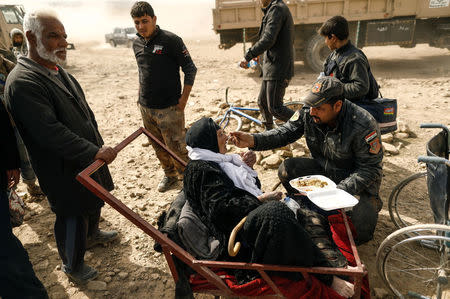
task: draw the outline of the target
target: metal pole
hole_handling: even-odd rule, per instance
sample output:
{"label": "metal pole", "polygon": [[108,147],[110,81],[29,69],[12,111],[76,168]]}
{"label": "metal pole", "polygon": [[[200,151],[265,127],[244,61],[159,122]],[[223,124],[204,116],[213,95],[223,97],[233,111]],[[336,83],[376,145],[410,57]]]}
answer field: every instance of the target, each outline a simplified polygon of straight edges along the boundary
{"label": "metal pole", "polygon": [[242,34],[243,42],[243,47],[244,57],[246,53],[246,28],[243,28]]}
{"label": "metal pole", "polygon": [[360,25],[361,21],[358,21],[357,26],[356,36],[355,41],[355,47],[359,48],[358,47],[359,37],[360,29]]}

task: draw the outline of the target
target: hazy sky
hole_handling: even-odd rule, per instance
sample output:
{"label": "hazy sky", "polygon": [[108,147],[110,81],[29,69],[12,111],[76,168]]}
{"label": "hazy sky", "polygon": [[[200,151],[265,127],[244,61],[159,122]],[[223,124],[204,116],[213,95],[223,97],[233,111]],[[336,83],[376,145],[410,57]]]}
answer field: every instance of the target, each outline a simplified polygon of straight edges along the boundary
{"label": "hazy sky", "polygon": [[[86,0],[29,0],[15,1],[7,0],[1,2],[7,4],[20,4],[24,5],[26,11],[35,8],[45,8],[50,7],[57,12],[66,29],[70,41],[76,42],[81,41],[95,40],[104,41],[104,34],[111,32],[114,27],[132,27],[133,23],[129,13],[130,8],[135,1],[133,0],[92,1]],[[197,39],[212,38],[216,35],[212,29],[212,9],[215,4],[214,0],[153,0],[149,2],[153,7],[158,18],[157,22],[162,28],[173,32],[185,39]]]}

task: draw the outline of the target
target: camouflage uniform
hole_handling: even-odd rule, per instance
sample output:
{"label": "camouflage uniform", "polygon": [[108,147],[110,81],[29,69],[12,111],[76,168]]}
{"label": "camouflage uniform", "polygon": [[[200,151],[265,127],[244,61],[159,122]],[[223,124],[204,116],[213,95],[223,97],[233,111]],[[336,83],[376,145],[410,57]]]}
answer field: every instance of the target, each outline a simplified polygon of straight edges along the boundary
{"label": "camouflage uniform", "polygon": [[280,180],[288,191],[296,192],[289,184],[290,180],[303,175],[322,174],[327,176],[336,182],[338,188],[342,189],[351,194],[360,195],[360,201],[353,209],[353,220],[357,233],[359,242],[364,242],[371,239],[377,222],[377,213],[381,208],[378,194],[382,177],[382,163],[383,153],[381,149],[380,133],[377,123],[368,112],[347,100],[345,100],[338,117],[336,128],[330,129],[325,125],[319,125],[315,123],[309,113],[309,108],[304,108],[296,112],[292,118],[282,126],[264,133],[254,134],[255,150],[265,150],[282,147],[299,139],[304,135],[313,159],[309,158],[294,158],[286,160],[280,165],[279,172]]}
{"label": "camouflage uniform", "polygon": [[[185,141],[185,122],[184,111],[179,110],[176,105],[163,109],[153,109],[140,105],[140,109],[145,128],[182,159],[187,162],[188,158]],[[163,149],[157,144],[151,140],[150,141],[167,177],[174,177],[184,172],[184,167],[177,162]]]}

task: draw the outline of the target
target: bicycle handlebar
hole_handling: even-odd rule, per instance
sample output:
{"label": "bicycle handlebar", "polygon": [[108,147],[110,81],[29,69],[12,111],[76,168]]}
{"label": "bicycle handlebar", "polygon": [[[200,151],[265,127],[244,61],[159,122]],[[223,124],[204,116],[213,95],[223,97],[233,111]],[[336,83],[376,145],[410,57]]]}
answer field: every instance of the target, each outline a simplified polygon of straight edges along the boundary
{"label": "bicycle handlebar", "polygon": [[440,157],[423,156],[419,156],[418,159],[419,162],[421,162],[433,164],[444,164],[450,167],[450,160]]}
{"label": "bicycle handlebar", "polygon": [[446,126],[442,124],[430,123],[422,123],[424,124],[420,124],[420,128],[441,128],[447,131],[448,133],[449,131],[449,130]]}

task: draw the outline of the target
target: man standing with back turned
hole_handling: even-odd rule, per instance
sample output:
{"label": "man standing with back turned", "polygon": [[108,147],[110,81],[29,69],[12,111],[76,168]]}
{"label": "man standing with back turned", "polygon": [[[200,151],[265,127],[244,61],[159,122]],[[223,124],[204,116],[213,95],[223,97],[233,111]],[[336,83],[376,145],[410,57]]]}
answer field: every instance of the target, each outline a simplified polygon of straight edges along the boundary
{"label": "man standing with back turned", "polygon": [[[143,0],[134,4],[130,13],[136,27],[138,37],[133,44],[133,48],[139,70],[139,104],[145,128],[182,159],[188,161],[185,139],[185,119],[184,112],[197,70],[186,47],[181,38],[170,32],[161,29],[156,24],[157,19],[151,5]],[[165,192],[178,180],[178,176],[184,171],[184,167],[177,162],[155,142],[151,141],[153,147],[165,174],[158,186],[158,191]],[[181,92],[180,71],[180,66],[185,74],[183,90]]]}
{"label": "man standing with back turned", "polygon": [[249,61],[264,53],[263,59],[262,72],[263,79],[258,99],[258,103],[263,119],[264,127],[268,130],[273,128],[273,117],[287,122],[295,112],[283,106],[283,98],[287,87],[294,74],[294,54],[293,44],[294,36],[293,19],[288,7],[282,0],[260,0],[264,16],[259,31],[259,40],[248,50],[240,64],[241,68],[248,68]]}
{"label": "man standing with back turned", "polygon": [[[117,155],[114,149],[104,146],[94,115],[85,98],[82,88],[73,76],[68,73],[59,65],[66,61],[67,36],[63,24],[52,11],[36,11],[26,13],[24,20],[24,29],[28,42],[29,53],[27,57],[19,57],[17,65],[8,76],[5,91],[6,101],[16,124],[30,155],[32,164],[40,183],[42,190],[47,196],[52,210],[56,215],[54,233],[58,251],[63,263],[62,269],[71,280],[82,284],[93,279],[98,275],[97,271],[84,263],[85,250],[100,243],[107,243],[117,238],[118,234],[114,231],[107,232],[99,230],[100,212],[104,202],[78,182],[76,178],[77,174],[97,159],[101,159],[108,163],[112,162]],[[106,164],[91,176],[95,180],[106,189],[110,191],[115,187]]]}

